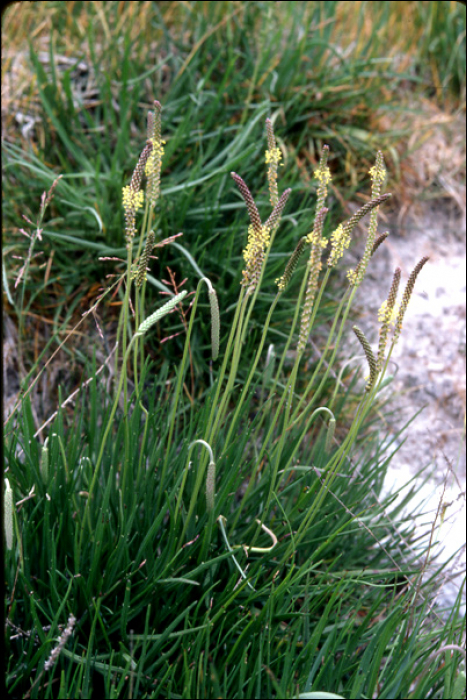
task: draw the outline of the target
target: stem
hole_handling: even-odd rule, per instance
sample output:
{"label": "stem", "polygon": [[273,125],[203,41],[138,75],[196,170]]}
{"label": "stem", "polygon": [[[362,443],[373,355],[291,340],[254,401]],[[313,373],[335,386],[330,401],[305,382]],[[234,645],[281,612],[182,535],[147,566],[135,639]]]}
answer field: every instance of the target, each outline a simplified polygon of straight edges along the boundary
{"label": "stem", "polygon": [[[127,246],[128,253],[127,256],[127,280],[123,305],[122,341],[122,352],[123,358],[121,377],[126,376],[127,370],[126,364],[128,359],[128,356],[126,351],[127,343],[127,329],[130,330],[128,327],[128,313],[130,296],[131,284],[132,251],[131,240]],[[124,405],[127,405],[127,383],[125,380],[124,391]],[[117,391],[117,401],[119,393],[121,387]]]}
{"label": "stem", "polygon": [[216,390],[208,422],[207,433],[208,437],[207,441],[211,444],[210,438],[214,431],[210,428],[213,425],[215,412],[226,370],[228,361],[229,361],[232,350],[232,345],[237,334],[237,329],[239,322],[239,318],[243,310],[245,293],[245,289],[242,287],[236,307],[235,313],[230,332],[226,348],[222,365],[216,383]]}
{"label": "stem", "polygon": [[202,280],[200,280],[198,284],[191,311],[189,324],[185,342],[183,355],[177,379],[173,406],[171,414],[168,438],[165,452],[165,456],[160,479],[159,490],[159,494],[157,504],[157,510],[160,508],[168,464],[168,460],[172,443],[177,413],[178,404],[180,399],[183,376],[184,376],[189,352],[190,341]]}
{"label": "stem", "polygon": [[[319,395],[326,381],[335,359],[348,315],[349,314],[353,298],[356,292],[357,287],[354,287],[347,302],[347,307],[343,315],[337,338],[334,344],[334,350],[323,377],[310,402],[304,411],[303,415],[310,410],[319,397]],[[334,318],[330,333],[329,334],[327,343],[316,368],[292,415],[292,420],[294,420],[312,388],[317,375],[320,370],[330,346],[339,317],[346,298],[347,291],[343,297]]]}
{"label": "stem", "polygon": [[[221,423],[224,416],[233,387],[241,354],[241,349],[244,339],[244,331],[246,327],[246,323],[244,319],[245,312],[249,298],[246,294],[241,303],[240,313],[237,321],[237,325],[234,344],[232,354],[232,361],[226,387],[219,406],[217,406],[217,401],[219,394],[221,383],[218,383],[218,390],[216,393],[216,400],[213,404],[211,415],[213,418],[212,427],[208,433],[209,437],[208,442],[212,444],[218,427]],[[215,417],[213,415],[215,408],[217,411]]]}
{"label": "stem", "polygon": [[280,292],[278,292],[271,306],[267,317],[258,349],[251,369],[246,382],[242,390],[231,424],[229,431],[226,438],[225,443],[229,444],[232,433],[235,428],[237,418],[247,394],[249,387],[254,375],[264,346],[272,315],[280,296]]}
{"label": "stem", "polygon": [[[138,334],[135,334],[129,344],[125,354],[121,371],[116,395],[103,437],[101,441],[101,445],[90,486],[83,519],[84,522],[88,513],[89,507],[97,480],[104,452],[106,442],[114,419],[118,404],[119,396],[122,389],[124,379],[126,375],[125,367],[133,344]],[[84,527],[82,529],[79,545],[79,553],[81,552],[82,544],[85,532]],[[125,479],[125,471],[124,469],[123,479]]]}

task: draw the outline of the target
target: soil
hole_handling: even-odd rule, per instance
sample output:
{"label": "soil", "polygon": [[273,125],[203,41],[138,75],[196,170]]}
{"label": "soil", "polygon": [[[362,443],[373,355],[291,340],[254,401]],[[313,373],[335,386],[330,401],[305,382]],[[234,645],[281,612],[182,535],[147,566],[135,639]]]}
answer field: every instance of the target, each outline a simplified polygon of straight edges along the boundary
{"label": "soil", "polygon": [[[453,559],[444,574],[444,584],[440,587],[438,603],[451,608],[464,580],[466,564],[465,492],[466,488],[465,427],[466,384],[465,379],[466,347],[466,269],[465,218],[460,215],[459,207],[441,199],[420,207],[415,217],[406,219],[402,227],[395,217],[380,229],[390,231],[390,236],[372,259],[364,282],[358,291],[357,301],[361,315],[358,323],[375,349],[379,333],[378,311],[389,290],[395,268],[400,267],[402,272],[401,285],[402,290],[416,263],[426,254],[430,259],[418,276],[404,322],[403,331],[394,351],[389,372],[395,377],[389,391],[397,390],[397,424],[390,426],[394,434],[421,409],[398,441],[400,448],[391,461],[386,480],[386,490],[393,492],[402,488],[418,472],[416,498],[410,502],[411,513],[424,512],[417,527],[429,538],[432,522],[437,521],[436,540],[440,541],[431,551],[436,560],[431,566]],[[361,255],[364,243],[362,239],[353,252]],[[465,587],[463,597],[465,608]]]}

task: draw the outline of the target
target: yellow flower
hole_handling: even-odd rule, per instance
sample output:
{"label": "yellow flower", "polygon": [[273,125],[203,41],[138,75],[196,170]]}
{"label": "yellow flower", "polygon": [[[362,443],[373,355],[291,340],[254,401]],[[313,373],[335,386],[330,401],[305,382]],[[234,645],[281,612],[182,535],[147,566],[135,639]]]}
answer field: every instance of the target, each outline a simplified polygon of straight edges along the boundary
{"label": "yellow flower", "polygon": [[150,139],[153,146],[151,153],[146,163],[145,168],[145,172],[147,176],[151,175],[154,171],[156,167],[156,163],[160,168],[160,165],[164,151],[163,144],[167,143],[163,140]]}
{"label": "yellow flower", "polygon": [[286,285],[284,278],[284,276],[281,277],[276,279],[275,282],[278,286],[279,289],[281,290],[285,289]]}
{"label": "yellow flower", "polygon": [[336,264],[341,257],[343,256],[344,250],[348,248],[350,244],[350,234],[348,229],[344,227],[341,223],[331,235],[331,253],[328,260],[328,266],[332,266]]}
{"label": "yellow flower", "polygon": [[248,242],[243,254],[244,259],[248,264],[252,264],[256,261],[258,254],[261,254],[268,245],[270,238],[270,231],[266,226],[262,226],[261,233],[256,233],[252,225],[248,226]]}
{"label": "yellow flower", "polygon": [[282,157],[280,149],[276,147],[265,152],[265,161],[268,165],[270,163],[279,164],[280,162]]}
{"label": "yellow flower", "polygon": [[321,169],[322,168],[318,168],[314,173],[314,176],[322,183],[327,184],[331,181],[332,177],[329,168],[326,166]]}
{"label": "yellow flower", "polygon": [[395,324],[398,313],[398,308],[396,304],[392,309],[388,309],[388,304],[386,299],[382,304],[379,310],[378,315],[378,321],[383,324],[389,324],[394,326]]}
{"label": "yellow flower", "polygon": [[144,201],[144,193],[142,190],[136,191],[130,186],[125,186],[122,190],[123,198],[123,206],[126,212],[127,211],[131,210],[135,212],[139,210],[142,206]]}
{"label": "yellow flower", "polygon": [[306,242],[310,244],[315,244],[320,246],[323,250],[327,247],[328,241],[327,239],[323,237],[315,239],[315,233],[316,232],[312,231],[307,235],[306,240]]}
{"label": "yellow flower", "polygon": [[369,174],[370,174],[373,181],[377,181],[384,182],[386,175],[386,171],[384,167],[385,166],[378,167],[375,165],[369,170]]}

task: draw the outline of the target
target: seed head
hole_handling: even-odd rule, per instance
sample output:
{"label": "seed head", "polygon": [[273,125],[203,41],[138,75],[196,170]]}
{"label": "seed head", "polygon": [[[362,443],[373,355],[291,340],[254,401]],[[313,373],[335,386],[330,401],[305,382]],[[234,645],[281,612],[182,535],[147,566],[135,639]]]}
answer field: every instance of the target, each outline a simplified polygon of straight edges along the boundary
{"label": "seed head", "polygon": [[44,670],[46,671],[53,667],[57,660],[68,639],[72,634],[76,619],[72,613],[68,619],[67,626],[59,638],[57,646],[53,649],[51,653],[44,666]]}
{"label": "seed head", "polygon": [[373,183],[372,194],[373,199],[380,195],[380,189],[386,178],[386,172],[383,155],[381,151],[378,151],[375,165],[369,170]]}
{"label": "seed head", "polygon": [[259,213],[250,191],[246,184],[240,176],[231,171],[231,175],[237,185],[246,204],[251,223],[256,234],[260,234],[262,225]]}
{"label": "seed head", "polygon": [[146,242],[145,248],[139,260],[135,283],[137,287],[140,287],[146,278],[147,268],[149,260],[150,255],[153,249],[155,241],[155,236],[154,231],[151,230],[148,234]]}
{"label": "seed head", "polygon": [[366,337],[361,329],[354,324],[353,329],[356,335],[362,346],[369,365],[370,371],[370,375],[366,385],[365,390],[367,392],[371,391],[376,381],[378,375],[377,364],[376,360],[373,353],[372,349]]}
{"label": "seed head", "polygon": [[49,438],[47,437],[42,447],[41,453],[40,464],[40,473],[43,480],[46,485],[48,483],[49,471],[49,455],[48,442]]}
{"label": "seed head", "polygon": [[216,467],[215,463],[211,461],[208,466],[207,472],[206,483],[206,504],[207,512],[211,512],[214,508],[215,500],[215,487]]}
{"label": "seed head", "polygon": [[[389,236],[389,232],[385,232],[377,237],[378,238],[374,241],[370,255],[371,258],[376,251],[384,241]],[[347,277],[352,285],[354,284],[358,276],[359,268],[360,270],[361,260],[356,266],[355,270],[348,270]]]}
{"label": "seed head", "polygon": [[175,306],[186,296],[187,292],[184,290],[178,294],[173,297],[165,304],[141,323],[137,331],[136,330],[136,335],[142,335],[147,332],[150,328],[164,316],[174,309]]}
{"label": "seed head", "polygon": [[384,161],[382,152],[378,150],[375,165],[369,170],[372,180],[372,201],[379,200],[373,204],[371,214],[367,240],[364,253],[361,261],[358,267],[355,271],[349,271],[348,276],[350,282],[354,285],[359,286],[363,279],[371,256],[374,251],[374,246],[377,227],[377,221],[379,205],[383,200],[380,200],[381,188],[386,176],[386,171],[384,165]]}
{"label": "seed head", "polygon": [[8,479],[5,477],[4,484],[4,524],[6,544],[7,549],[10,550],[13,548],[13,533],[14,535],[13,514],[14,509],[13,500],[13,493]]}
{"label": "seed head", "polygon": [[264,252],[269,243],[270,237],[270,230],[266,226],[262,226],[258,233],[252,225],[248,227],[248,242],[243,254],[244,259],[246,263],[246,270],[243,271],[243,276],[242,285],[255,289],[258,284],[264,259]]}
{"label": "seed head", "polygon": [[322,207],[318,212],[315,218],[313,230],[308,234],[307,238],[307,242],[311,244],[312,248],[318,248],[322,249],[326,248],[328,241],[322,237],[322,233],[324,221],[325,216],[328,211],[327,207]]}
{"label": "seed head", "polygon": [[265,155],[265,160],[266,164],[272,164],[279,165],[282,157],[281,150],[277,147],[270,150],[266,150]]}
{"label": "seed head", "polygon": [[386,302],[384,302],[379,312],[378,318],[381,322],[377,364],[377,368],[378,374],[381,370],[383,365],[385,349],[390,326],[395,323],[395,317],[397,312],[395,308],[398,290],[400,282],[401,272],[401,268],[396,268],[390,290]]}
{"label": "seed head", "polygon": [[271,205],[274,207],[278,202],[277,169],[281,159],[281,154],[280,150],[276,145],[276,141],[271,120],[268,118],[266,121],[266,126],[268,149],[265,154],[265,160],[268,165],[268,179]]}
{"label": "seed head", "polygon": [[166,142],[161,139],[161,106],[158,101],[154,101],[155,112],[148,112],[148,140],[152,145],[152,151],[144,169],[148,179],[148,185],[147,189],[150,207],[154,207],[160,195],[160,186],[162,158],[164,151],[163,146]]}
{"label": "seed head", "polygon": [[401,333],[403,320],[411,295],[413,291],[416,279],[419,273],[429,258],[424,256],[417,264],[411,274],[405,288],[395,326],[394,343],[396,343]]}
{"label": "seed head", "polygon": [[322,184],[327,185],[332,179],[331,173],[328,167],[326,166],[327,167],[322,167],[324,168],[319,167],[315,170],[314,175],[320,182]]}
{"label": "seed head", "polygon": [[301,321],[299,339],[297,350],[301,354],[305,348],[310,330],[311,317],[315,295],[318,287],[319,275],[322,267],[321,256],[322,245],[328,242],[322,238],[322,231],[325,217],[328,211],[327,207],[323,207],[318,213],[315,219],[314,229],[312,233],[307,236],[307,242],[311,242],[311,246],[310,257],[307,268],[309,275],[308,279],[304,305]]}
{"label": "seed head", "polygon": [[283,192],[283,193],[277,202],[272,211],[265,224],[268,229],[272,231],[274,229],[278,226],[282,213],[291,191],[290,187]]}
{"label": "seed head", "polygon": [[135,220],[136,212],[142,207],[144,199],[144,194],[140,189],[141,181],[147,161],[153,148],[152,142],[148,141],[141,154],[137,165],[133,173],[130,185],[123,188],[123,204],[125,215],[126,225],[125,225],[127,241],[127,246],[136,233]]}
{"label": "seed head", "polygon": [[332,447],[332,443],[334,436],[336,424],[336,420],[333,416],[329,421],[325,445],[325,453],[329,453]]}
{"label": "seed head", "polygon": [[306,241],[306,237],[304,235],[299,241],[288,262],[285,269],[284,273],[281,278],[277,279],[276,282],[278,286],[281,291],[285,289],[289,282],[295,270],[298,263],[300,257],[304,249]]}
{"label": "seed head", "polygon": [[317,194],[316,215],[320,210],[324,206],[327,194],[327,186],[331,179],[330,171],[327,165],[327,161],[329,156],[329,146],[324,145],[322,151],[319,165],[314,174],[317,179],[319,180],[320,184],[318,188]]}
{"label": "seed head", "polygon": [[331,251],[327,263],[329,267],[333,267],[340,259],[343,256],[344,250],[348,248],[350,244],[350,233],[341,223],[331,235]]}
{"label": "seed head", "polygon": [[[233,172],[231,174],[241,193],[246,204],[251,223],[248,229],[248,240],[247,245],[243,252],[243,256],[246,263],[246,268],[243,272],[242,286],[248,287],[251,291],[255,289],[259,282],[262,267],[264,259],[264,252],[269,243],[271,231],[270,227],[262,224],[257,207],[254,201],[250,191],[246,184],[240,176]],[[288,192],[286,197],[283,196],[276,205],[270,218],[274,215],[275,219],[278,219],[289,193]]]}

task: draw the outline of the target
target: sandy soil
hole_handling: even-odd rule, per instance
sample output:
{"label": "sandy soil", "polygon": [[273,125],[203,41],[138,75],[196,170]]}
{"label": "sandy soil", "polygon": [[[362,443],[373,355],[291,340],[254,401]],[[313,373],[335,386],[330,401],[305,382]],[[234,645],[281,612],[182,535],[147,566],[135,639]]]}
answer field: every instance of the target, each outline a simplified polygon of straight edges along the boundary
{"label": "sandy soil", "polygon": [[[437,531],[438,544],[432,551],[438,554],[438,562],[447,561],[457,553],[457,557],[449,565],[439,599],[442,604],[453,604],[464,576],[466,564],[465,551],[466,536],[465,515],[466,466],[464,430],[466,394],[465,366],[466,360],[466,269],[465,218],[460,216],[459,207],[440,199],[419,209],[416,218],[406,218],[403,228],[395,217],[380,228],[391,231],[388,239],[375,255],[368,270],[368,276],[359,290],[357,299],[361,313],[360,325],[370,341],[376,348],[379,326],[376,313],[389,290],[395,268],[400,267],[402,271],[401,287],[402,291],[410,273],[421,257],[428,255],[430,259],[420,273],[408,309],[402,334],[393,354],[390,371],[395,377],[393,388],[400,392],[397,403],[407,421],[423,409],[403,435],[405,440],[391,462],[386,481],[387,490],[400,489],[415,474],[424,468],[423,474],[417,481],[417,495],[410,508],[425,513],[418,526],[427,533],[440,508],[445,518]],[[403,424],[400,414],[391,429],[395,434]],[[363,239],[354,250],[355,254],[362,253]]]}

